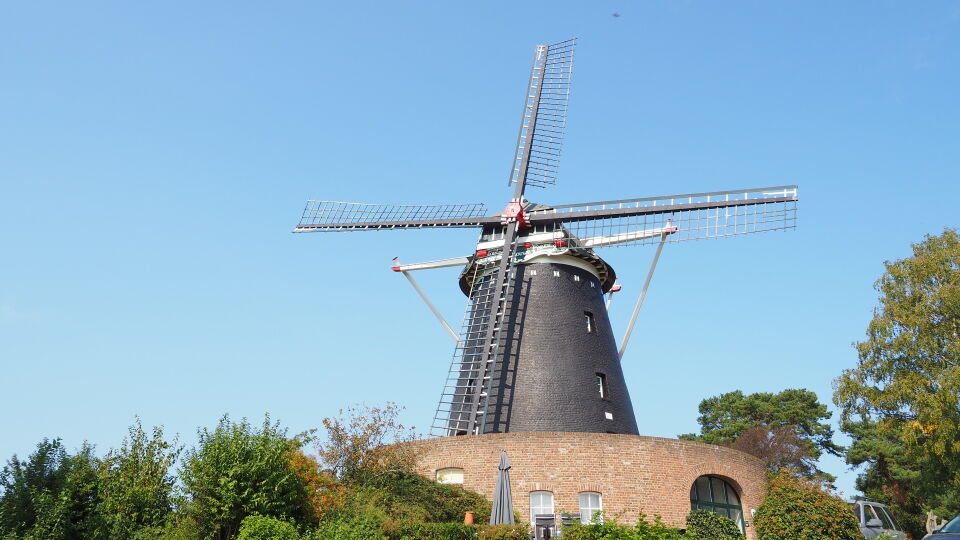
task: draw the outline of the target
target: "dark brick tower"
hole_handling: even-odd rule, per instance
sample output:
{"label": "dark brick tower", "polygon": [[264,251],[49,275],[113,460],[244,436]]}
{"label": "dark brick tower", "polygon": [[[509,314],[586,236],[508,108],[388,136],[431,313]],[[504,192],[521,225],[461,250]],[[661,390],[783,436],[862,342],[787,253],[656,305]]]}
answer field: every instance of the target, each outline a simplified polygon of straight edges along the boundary
{"label": "dark brick tower", "polygon": [[[603,298],[616,280],[612,268],[589,249],[568,249],[550,244],[536,248],[532,247],[517,254],[504,327],[503,349],[498,354],[497,368],[485,390],[485,412],[480,423],[482,433],[543,431],[597,432],[638,434],[637,427],[615,340]],[[462,365],[472,366],[481,356],[482,332],[470,333],[471,328],[484,329],[490,318],[490,309],[479,299],[491,276],[475,256],[461,275],[461,289],[471,298],[473,309],[468,309]],[[449,434],[466,434],[464,418],[470,409],[471,392],[476,386],[476,380],[461,375],[456,382],[449,418]],[[487,229],[481,237],[477,252],[483,254],[485,245],[496,243],[496,229]]]}
{"label": "dark brick tower", "polygon": [[488,413],[482,431],[488,433],[536,431],[595,432],[638,434],[633,408],[623,376],[616,344],[605,305],[603,285],[595,273],[568,261],[519,264],[516,268],[516,280],[511,300],[514,306],[510,319],[512,337],[503,353],[502,368],[495,375]]}

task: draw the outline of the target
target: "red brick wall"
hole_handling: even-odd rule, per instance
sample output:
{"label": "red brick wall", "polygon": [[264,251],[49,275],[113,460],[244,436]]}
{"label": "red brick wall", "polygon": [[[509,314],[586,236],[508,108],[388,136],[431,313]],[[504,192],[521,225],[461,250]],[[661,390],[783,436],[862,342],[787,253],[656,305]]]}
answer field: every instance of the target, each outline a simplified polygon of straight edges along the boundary
{"label": "red brick wall", "polygon": [[[604,513],[617,518],[621,523],[634,523],[640,509],[649,516],[659,514],[668,523],[681,526],[690,510],[690,489],[696,478],[702,475],[712,475],[724,478],[739,492],[746,519],[751,520],[751,510],[758,507],[766,493],[765,469],[757,458],[732,449],[695,442],[633,435],[586,433],[532,432],[437,438],[418,442],[420,473],[434,479],[437,468],[456,467],[464,468],[464,487],[492,497],[501,450],[507,450],[511,465],[511,484],[515,509],[527,520],[529,515],[529,492],[539,490],[553,491],[556,512],[579,512],[578,492],[593,491],[601,493]],[[753,527],[747,527],[747,537],[754,538]]]}

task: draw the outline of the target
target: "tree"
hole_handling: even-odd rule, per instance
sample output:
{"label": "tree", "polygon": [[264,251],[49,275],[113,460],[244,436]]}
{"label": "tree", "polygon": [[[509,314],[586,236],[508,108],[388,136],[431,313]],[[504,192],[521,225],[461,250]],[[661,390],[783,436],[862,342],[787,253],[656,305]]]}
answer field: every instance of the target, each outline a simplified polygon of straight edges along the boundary
{"label": "tree", "polygon": [[135,424],[129,428],[129,434],[119,449],[110,451],[102,461],[100,468],[100,485],[104,517],[108,523],[110,539],[130,539],[141,529],[151,527],[161,527],[172,517],[175,479],[170,470],[176,461],[182,449],[176,442],[168,442],[164,439],[162,427],[154,427],[150,436],[144,431],[138,417]]}
{"label": "tree", "polygon": [[21,461],[14,455],[0,474],[0,487],[4,488],[0,500],[0,535],[12,538],[40,539],[103,538],[101,516],[98,510],[99,500],[97,470],[97,463],[92,446],[84,444],[75,455],[68,454],[59,439],[44,439],[26,461]]}
{"label": "tree", "polygon": [[733,442],[728,445],[732,448],[756,456],[762,460],[766,469],[772,472],[778,472],[791,469],[807,472],[808,477],[816,472],[816,465],[805,440],[797,434],[796,430],[790,426],[779,426],[771,428],[763,425],[759,425],[747,430]]}
{"label": "tree", "polygon": [[923,241],[912,245],[912,257],[884,262],[885,272],[875,284],[880,298],[863,340],[855,344],[858,358],[856,367],[844,371],[834,382],[834,401],[841,409],[842,426],[855,440],[847,461],[853,464],[868,464],[860,482],[866,488],[874,487],[898,508],[912,497],[940,515],[952,515],[960,512],[960,236],[954,229],[946,229],[941,235],[926,235]]}
{"label": "tree", "polygon": [[887,503],[901,526],[915,538],[920,538],[926,534],[924,518],[925,512],[924,505],[913,486],[919,479],[917,464],[910,461],[903,445],[889,434],[879,430],[877,422],[862,420],[841,423],[841,429],[851,437],[852,442],[848,449],[846,456],[847,463],[854,466],[866,465],[856,480],[856,488],[871,500]]}
{"label": "tree", "polygon": [[457,486],[440,484],[416,473],[417,453],[415,445],[411,444],[417,437],[413,429],[403,426],[398,419],[400,408],[392,402],[381,407],[353,407],[340,411],[339,417],[323,419],[327,437],[316,445],[320,461],[339,482],[318,492],[333,508],[324,508],[323,514],[329,512],[338,518],[350,520],[362,516],[384,523],[395,521],[432,523],[455,522],[462,520],[464,511],[474,511],[478,522],[489,519],[490,503],[483,496]]}
{"label": "tree", "polygon": [[229,539],[236,535],[243,518],[256,514],[268,517],[287,518],[303,523],[314,522],[307,485],[291,466],[295,454],[310,438],[307,433],[288,438],[285,430],[267,416],[259,429],[254,428],[245,419],[237,423],[224,416],[212,433],[206,429],[199,430],[199,446],[186,452],[181,477],[185,491],[189,498],[185,503],[184,512],[206,538]]}
{"label": "tree", "polygon": [[380,477],[393,472],[414,472],[417,457],[415,448],[408,443],[418,439],[412,428],[407,428],[399,422],[399,406],[389,402],[383,407],[353,407],[340,411],[340,416],[333,418],[325,418],[322,422],[326,432],[326,440],[317,445],[318,455],[322,463],[327,466],[336,478],[348,484],[363,485],[375,482]]}
{"label": "tree", "polygon": [[816,461],[824,452],[834,455],[841,455],[843,448],[833,442],[833,429],[826,421],[833,415],[818,399],[815,393],[805,389],[788,389],[778,393],[757,393],[745,395],[740,390],[705,399],[700,404],[698,422],[702,428],[700,434],[684,434],[679,438],[735,447],[761,458],[772,472],[777,472],[789,466],[804,476],[832,481],[833,477],[816,468]]}

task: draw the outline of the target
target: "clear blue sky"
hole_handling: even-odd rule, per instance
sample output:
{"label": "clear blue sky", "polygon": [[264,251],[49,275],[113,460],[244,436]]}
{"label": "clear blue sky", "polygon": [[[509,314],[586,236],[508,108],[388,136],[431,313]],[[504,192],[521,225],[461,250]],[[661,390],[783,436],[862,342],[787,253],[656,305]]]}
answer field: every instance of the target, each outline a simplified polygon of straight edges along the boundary
{"label": "clear blue sky", "polygon": [[[697,404],[703,398],[739,388],[749,393],[805,386],[829,403],[832,379],[856,360],[850,343],[864,335],[884,260],[907,256],[910,243],[958,224],[960,192],[960,2],[550,2],[270,2],[19,2],[0,6],[0,458],[29,453],[40,438],[61,436],[71,448],[87,439],[104,451],[120,442],[135,414],[193,443],[197,426],[212,426],[222,413],[258,419],[267,411],[295,431],[311,428],[346,405],[395,401],[405,406],[404,420],[425,429],[429,423],[451,355],[452,343],[402,277],[389,271],[391,257],[414,261],[466,254],[477,237],[473,230],[291,235],[306,198],[405,203],[482,202],[497,210],[510,195],[505,185],[534,44],[580,38],[560,184],[529,197],[542,203],[564,203],[785,184],[802,186],[798,231],[667,246],[624,365],[642,433],[667,437],[696,430]],[[653,253],[651,248],[616,248],[604,253],[625,285],[610,314],[620,335]],[[459,322],[465,302],[449,268],[417,276],[449,319]],[[849,495],[853,476],[838,459],[823,463]]]}

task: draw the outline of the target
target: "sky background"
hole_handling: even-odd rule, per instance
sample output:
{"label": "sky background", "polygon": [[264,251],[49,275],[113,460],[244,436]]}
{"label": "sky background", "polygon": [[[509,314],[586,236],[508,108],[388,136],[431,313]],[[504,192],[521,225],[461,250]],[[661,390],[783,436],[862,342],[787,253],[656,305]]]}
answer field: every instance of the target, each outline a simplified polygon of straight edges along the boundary
{"label": "sky background", "polygon": [[[806,387],[830,403],[833,379],[857,360],[851,344],[863,336],[877,298],[871,284],[883,273],[883,261],[909,256],[911,243],[958,224],[960,189],[960,2],[289,2],[34,2],[0,5],[0,451],[0,459],[29,454],[42,437],[61,437],[71,449],[88,440],[102,452],[119,444],[136,415],[192,445],[198,427],[212,427],[223,413],[258,421],[266,411],[296,433],[353,404],[401,403],[405,422],[427,431],[453,350],[452,342],[401,276],[388,270],[394,255],[408,263],[469,254],[478,234],[470,229],[291,235],[307,199],[418,204],[484,202],[494,212],[511,196],[506,184],[534,45],[579,37],[569,121],[558,186],[528,193],[532,201],[557,204],[788,184],[801,186],[798,230],[666,246],[623,365],[642,434],[669,437],[695,430],[699,400],[733,390],[774,392]],[[634,247],[605,250],[624,287],[609,315],[620,337],[655,249]],[[454,268],[416,274],[449,321],[460,322],[465,304]],[[837,458],[821,462],[850,496],[855,475]]]}

